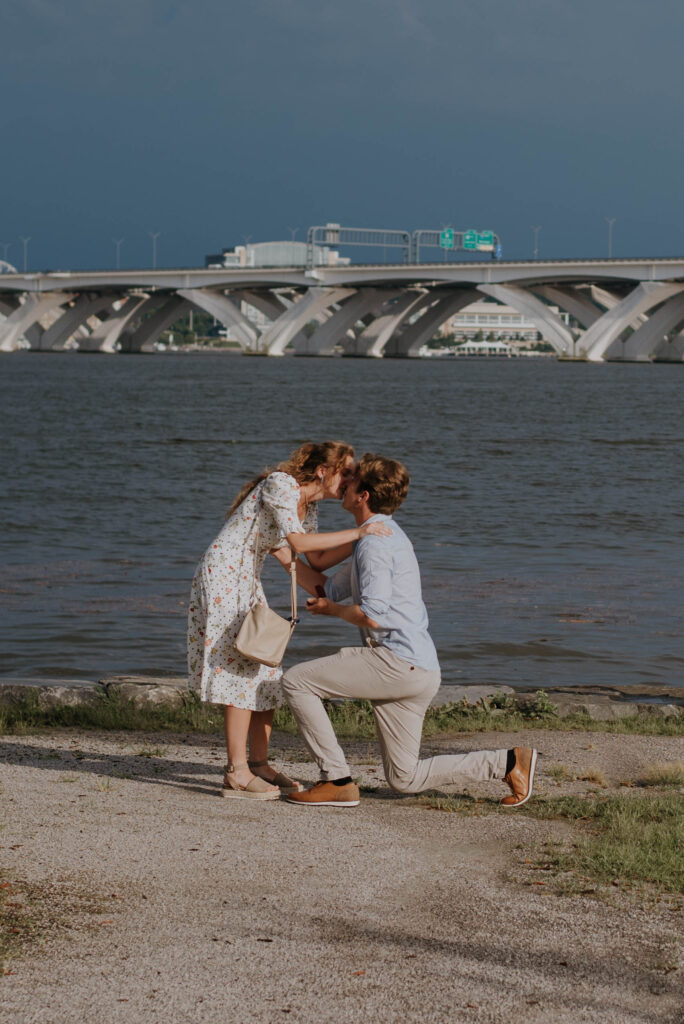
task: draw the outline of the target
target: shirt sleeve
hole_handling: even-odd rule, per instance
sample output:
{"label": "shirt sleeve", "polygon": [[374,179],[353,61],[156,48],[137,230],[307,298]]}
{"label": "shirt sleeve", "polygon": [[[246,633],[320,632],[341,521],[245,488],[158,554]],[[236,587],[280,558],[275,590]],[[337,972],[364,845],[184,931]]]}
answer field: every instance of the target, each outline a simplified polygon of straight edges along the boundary
{"label": "shirt sleeve", "polygon": [[359,602],[362,612],[383,627],[383,620],[390,608],[392,593],[392,572],[393,562],[392,551],[389,545],[383,542],[383,537],[368,535],[358,542],[356,563],[359,589]]}
{"label": "shirt sleeve", "polygon": [[351,579],[352,563],[349,561],[337,571],[334,576],[327,578],[324,588],[327,597],[335,602],[341,602],[349,598],[352,594]]}
{"label": "shirt sleeve", "polygon": [[274,520],[279,540],[275,547],[281,547],[285,543],[284,538],[290,533],[304,533],[305,531],[298,514],[298,505],[300,493],[299,486],[294,478],[287,473],[277,472],[269,475],[264,482],[262,493],[262,501],[265,510]]}

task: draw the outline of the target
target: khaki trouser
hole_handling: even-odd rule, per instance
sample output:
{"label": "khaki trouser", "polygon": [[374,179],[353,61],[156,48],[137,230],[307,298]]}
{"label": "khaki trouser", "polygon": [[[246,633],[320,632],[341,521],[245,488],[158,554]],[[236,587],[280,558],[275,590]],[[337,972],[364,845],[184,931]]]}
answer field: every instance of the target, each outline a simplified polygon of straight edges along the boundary
{"label": "khaki trouser", "polygon": [[477,751],[464,754],[445,755],[419,760],[423,721],[426,711],[440,684],[440,673],[413,666],[384,647],[344,647],[335,655],[302,663],[287,670],[282,681],[283,689],[305,742],[326,780],[348,777],[350,771],[321,699],[369,699],[372,704],[381,747],[386,780],[393,790],[404,793],[414,793],[443,786],[505,777],[507,750]]}

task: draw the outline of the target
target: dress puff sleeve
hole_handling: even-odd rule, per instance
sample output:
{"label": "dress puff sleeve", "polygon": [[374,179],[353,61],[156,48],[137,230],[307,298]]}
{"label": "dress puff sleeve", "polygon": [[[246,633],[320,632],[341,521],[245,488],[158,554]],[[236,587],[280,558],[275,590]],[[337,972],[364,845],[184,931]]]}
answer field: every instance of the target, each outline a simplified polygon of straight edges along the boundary
{"label": "dress puff sleeve", "polygon": [[277,472],[269,475],[263,483],[262,500],[265,511],[272,517],[279,540],[278,544],[273,546],[282,547],[285,543],[285,537],[291,533],[304,533],[305,529],[300,521],[298,513],[298,505],[300,494],[300,488],[295,479],[287,473]]}

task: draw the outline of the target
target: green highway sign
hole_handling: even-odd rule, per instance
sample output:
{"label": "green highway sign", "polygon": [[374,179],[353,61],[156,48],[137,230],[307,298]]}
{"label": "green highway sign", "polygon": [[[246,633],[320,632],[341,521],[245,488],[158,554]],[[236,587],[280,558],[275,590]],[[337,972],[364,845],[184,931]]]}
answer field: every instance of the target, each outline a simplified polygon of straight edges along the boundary
{"label": "green highway sign", "polygon": [[440,232],[440,247],[447,249],[454,249],[454,233],[453,229],[445,229]]}
{"label": "green highway sign", "polygon": [[493,251],[495,246],[495,237],[493,231],[485,231],[481,233],[473,229],[469,229],[463,233],[463,249],[468,250]]}

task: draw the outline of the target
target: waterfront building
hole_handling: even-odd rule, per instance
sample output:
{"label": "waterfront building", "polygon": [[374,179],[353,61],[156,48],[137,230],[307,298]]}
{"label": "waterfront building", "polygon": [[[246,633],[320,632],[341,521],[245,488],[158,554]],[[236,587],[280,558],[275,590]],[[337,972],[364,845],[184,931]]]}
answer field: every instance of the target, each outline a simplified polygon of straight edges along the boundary
{"label": "waterfront building", "polygon": [[[516,342],[518,347],[527,347],[543,339],[539,332],[539,325],[512,307],[489,301],[478,301],[466,307],[449,318],[439,329],[438,336],[451,337],[457,341],[473,340],[477,338],[499,341]],[[558,310],[558,306],[549,308],[567,324],[569,319],[568,314]]]}

